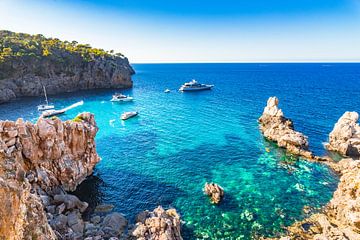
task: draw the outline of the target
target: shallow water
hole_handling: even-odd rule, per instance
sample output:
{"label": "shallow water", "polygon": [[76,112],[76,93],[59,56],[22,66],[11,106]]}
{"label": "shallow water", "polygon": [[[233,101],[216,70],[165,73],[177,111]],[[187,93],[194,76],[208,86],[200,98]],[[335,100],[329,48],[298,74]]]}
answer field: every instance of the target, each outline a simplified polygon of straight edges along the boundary
{"label": "shallow water", "polygon": [[[130,219],[144,209],[152,209],[160,204],[166,207],[175,207],[180,213],[184,221],[183,234],[185,239],[248,239],[257,235],[272,236],[281,231],[281,227],[304,217],[302,209],[305,205],[319,207],[327,203],[336,187],[338,178],[324,166],[300,160],[296,162],[273,144],[264,140],[259,132],[257,121],[269,96],[277,95],[286,116],[293,119],[296,129],[309,136],[311,147],[317,154],[325,154],[322,145],[337,119],[347,110],[360,111],[360,64],[147,64],[135,64],[134,88],[123,92],[135,97],[134,103],[109,103],[113,90],[88,91],[51,96],[51,101],[58,107],[64,107],[83,99],[86,104],[68,112],[62,119],[73,118],[78,112],[89,111],[94,113],[100,129],[97,136],[97,148],[102,160],[97,166],[94,175],[81,185],[78,191],[93,206],[99,203],[110,203],[115,205],[115,210],[124,213]],[[35,106],[40,103],[41,98],[26,98],[7,104],[0,105],[0,119],[15,119],[20,116],[34,122],[38,116]],[[206,181],[213,181],[225,188],[225,200],[218,206],[213,206],[201,191]],[[216,85],[213,90],[195,93],[180,93],[175,90],[184,82],[193,78]],[[122,111],[139,110],[139,116],[123,123],[118,117]],[[162,93],[167,87],[173,91],[168,94]]]}

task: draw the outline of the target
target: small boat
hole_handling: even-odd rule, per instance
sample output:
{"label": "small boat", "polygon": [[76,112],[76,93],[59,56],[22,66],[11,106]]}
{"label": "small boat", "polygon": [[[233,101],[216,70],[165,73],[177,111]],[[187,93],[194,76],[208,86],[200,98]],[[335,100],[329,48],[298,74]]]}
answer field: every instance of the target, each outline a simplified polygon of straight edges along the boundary
{"label": "small boat", "polygon": [[138,115],[138,112],[134,111],[132,112],[124,112],[121,116],[121,120],[126,120],[130,118],[134,117]]}
{"label": "small boat", "polygon": [[213,87],[215,86],[213,85],[203,84],[199,83],[195,80],[192,80],[192,81],[185,83],[180,87],[179,91],[183,91],[181,92],[188,91],[194,91],[209,90]]}
{"label": "small boat", "polygon": [[43,111],[41,115],[41,117],[46,118],[46,117],[50,117],[63,114],[67,111],[71,109],[75,108],[84,104],[84,101],[80,101],[78,102],[73,104],[65,108],[57,110],[53,109]]}
{"label": "small boat", "polygon": [[166,89],[165,91],[164,89],[164,93],[170,93],[171,92],[170,89]]}
{"label": "small boat", "polygon": [[63,114],[67,111],[64,109],[59,110],[49,109],[51,110],[46,110],[42,112],[41,116],[45,118],[48,117],[50,117]]}
{"label": "small boat", "polygon": [[53,109],[56,107],[53,105],[49,105],[46,91],[45,86],[43,86],[43,88],[45,99],[46,104],[38,105],[38,111],[43,111]]}
{"label": "small boat", "polygon": [[116,93],[116,95],[115,93],[110,101],[115,102],[124,102],[133,101],[133,97],[127,96],[120,93],[121,94]]}

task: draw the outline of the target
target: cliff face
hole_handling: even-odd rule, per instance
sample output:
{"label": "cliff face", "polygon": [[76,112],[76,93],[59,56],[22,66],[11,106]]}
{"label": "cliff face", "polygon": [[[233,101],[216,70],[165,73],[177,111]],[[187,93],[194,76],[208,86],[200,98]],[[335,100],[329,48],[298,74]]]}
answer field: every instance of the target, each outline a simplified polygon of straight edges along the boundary
{"label": "cliff face", "polygon": [[24,96],[43,96],[43,86],[45,86],[48,94],[53,94],[87,89],[104,88],[128,88],[132,87],[132,83],[131,76],[134,72],[127,59],[121,54],[114,54],[100,49],[92,48],[88,45],[80,44],[73,42],[61,41],[57,39],[46,38],[41,35],[32,35],[19,33],[15,33],[8,31],[0,31],[0,103]]}
{"label": "cliff face", "polygon": [[[44,208],[44,200],[47,196],[38,193],[50,192],[59,187],[68,190],[74,190],[92,171],[99,158],[96,152],[94,138],[98,130],[92,114],[85,113],[78,116],[79,122],[68,121],[62,122],[58,119],[44,119],[40,118],[36,124],[25,122],[21,119],[15,122],[9,121],[0,121],[0,201],[5,207],[0,208],[0,239],[56,239],[56,235],[50,226]],[[83,204],[76,203],[81,209]],[[65,203],[69,201],[63,197]]]}
{"label": "cliff face", "polygon": [[0,103],[2,103],[23,96],[43,96],[43,86],[45,86],[48,94],[53,94],[65,92],[71,92],[79,90],[102,88],[128,88],[132,87],[132,83],[131,76],[134,72],[126,58],[112,59],[102,58],[98,58],[91,62],[77,62],[74,58],[74,66],[66,67],[53,66],[49,63],[38,63],[44,65],[39,65],[34,67],[47,69],[46,76],[41,76],[29,70],[27,66],[20,63],[14,63],[12,66],[15,72],[15,76],[5,79],[0,80]]}

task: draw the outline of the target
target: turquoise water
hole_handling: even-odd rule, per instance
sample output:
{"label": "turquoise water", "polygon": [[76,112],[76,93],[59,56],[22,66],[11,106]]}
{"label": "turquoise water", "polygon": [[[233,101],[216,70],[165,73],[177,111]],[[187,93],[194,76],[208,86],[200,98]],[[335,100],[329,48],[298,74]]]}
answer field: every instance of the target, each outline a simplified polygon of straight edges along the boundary
{"label": "turquoise water", "polygon": [[[359,88],[360,74],[360,64],[150,64],[135,64],[134,89],[123,92],[135,97],[134,103],[113,103],[109,101],[114,91],[108,90],[88,91],[51,96],[51,101],[58,107],[67,106],[76,101],[85,100],[85,105],[68,112],[62,119],[73,118],[78,112],[89,111],[94,113],[100,129],[97,136],[97,148],[102,160],[96,167],[95,174],[79,187],[78,192],[93,207],[99,203],[115,204],[115,210],[121,212],[131,219],[140,211],[154,208],[160,204],[166,207],[176,207],[184,220],[183,235],[185,239],[249,239],[260,235],[273,236],[281,232],[283,227],[305,217],[301,210],[305,206],[321,207],[327,203],[336,187],[338,179],[330,170],[321,165],[291,158],[273,144],[264,140],[258,129],[257,119],[261,114],[268,97],[275,95],[279,97],[281,107],[286,115],[294,120],[295,127],[310,137],[311,148],[318,154],[325,154],[322,145],[337,120],[345,110],[360,110]],[[35,122],[38,115],[35,106],[40,102],[41,98],[26,98],[7,104],[0,105],[0,119],[15,119],[20,116]],[[214,181],[225,189],[225,198],[219,206],[210,205],[208,198],[201,192],[206,181]],[[193,78],[216,85],[213,90],[195,93],[180,93],[176,91],[182,83]],[[139,111],[139,116],[123,123],[118,117],[122,111]],[[169,95],[162,92],[167,88],[173,90]]]}

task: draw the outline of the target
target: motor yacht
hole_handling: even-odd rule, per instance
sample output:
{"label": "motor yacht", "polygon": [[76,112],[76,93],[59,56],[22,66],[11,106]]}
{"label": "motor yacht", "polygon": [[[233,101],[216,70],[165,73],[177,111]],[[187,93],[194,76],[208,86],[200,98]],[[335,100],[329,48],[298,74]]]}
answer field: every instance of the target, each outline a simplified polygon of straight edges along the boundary
{"label": "motor yacht", "polygon": [[179,91],[183,91],[181,92],[188,91],[194,91],[209,90],[213,87],[215,86],[213,85],[203,84],[199,83],[195,80],[192,80],[192,81],[185,83],[180,87]]}
{"label": "motor yacht", "polygon": [[115,93],[117,94],[114,94],[111,100],[113,102],[126,102],[133,101],[133,97],[127,96],[120,93],[121,94]]}

